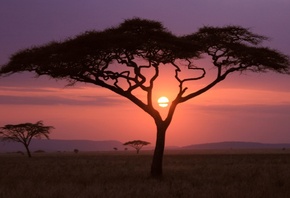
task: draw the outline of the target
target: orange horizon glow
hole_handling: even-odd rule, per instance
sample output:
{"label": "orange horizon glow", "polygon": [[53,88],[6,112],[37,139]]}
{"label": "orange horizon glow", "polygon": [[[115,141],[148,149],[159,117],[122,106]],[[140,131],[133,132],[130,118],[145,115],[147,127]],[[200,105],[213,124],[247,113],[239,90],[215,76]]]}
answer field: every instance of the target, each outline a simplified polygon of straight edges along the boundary
{"label": "orange horizon glow", "polygon": [[[135,139],[140,139],[154,143],[156,136],[156,127],[153,119],[142,110],[125,98],[104,88],[96,86],[80,83],[72,87],[64,87],[65,83],[58,84],[42,77],[31,82],[29,78],[25,80],[31,83],[27,85],[0,85],[0,110],[0,126],[7,124],[13,124],[43,120],[45,125],[50,125],[55,127],[50,137],[52,139],[78,139],[101,140],[118,140],[124,142]],[[186,146],[190,144],[233,140],[238,141],[253,141],[269,143],[285,141],[290,136],[288,132],[289,124],[289,114],[287,110],[290,106],[290,90],[279,85],[279,89],[264,87],[265,82],[276,82],[271,80],[271,75],[264,77],[253,74],[253,76],[231,76],[226,82],[222,82],[211,90],[193,99],[178,105],[172,121],[166,135],[166,145]],[[174,67],[160,66],[160,74],[154,83],[152,98],[154,108],[158,109],[164,119],[168,112],[168,108],[160,107],[158,101],[161,96],[168,98],[168,104],[175,99],[179,90],[179,84],[174,77],[175,73]],[[203,86],[206,82],[193,81],[187,84],[188,88],[185,95]],[[146,93],[136,89],[135,95],[146,104],[147,100]],[[23,76],[13,75],[16,80]],[[287,78],[279,84],[284,85]],[[260,82],[260,86],[252,86]]]}
{"label": "orange horizon glow", "polygon": [[[114,140],[125,141],[133,139],[141,139],[153,143],[155,142],[156,130],[153,119],[146,113],[126,99],[103,88],[87,86],[82,84],[74,87],[64,88],[28,88],[24,89],[20,87],[0,87],[0,96],[9,96],[22,99],[23,104],[8,104],[10,101],[5,104],[0,104],[0,125],[11,124],[15,124],[25,122],[35,122],[39,120],[43,120],[44,124],[53,126],[56,128],[51,135],[51,139],[80,139],[103,140]],[[178,106],[172,122],[167,131],[166,145],[173,145],[182,146],[196,143],[200,143],[231,140],[244,140],[249,141],[276,142],[287,141],[287,127],[289,124],[289,114],[283,112],[284,107],[290,106],[290,92],[279,90],[270,90],[255,88],[238,88],[224,87],[221,85],[196,98]],[[171,90],[164,86],[164,89],[159,89],[156,95]],[[39,102],[39,104],[28,103],[31,98]],[[278,132],[284,134],[284,136],[274,136]],[[53,98],[53,102],[45,104],[45,101],[51,101]],[[273,120],[279,118],[279,122]],[[279,114],[280,108],[282,112]]]}

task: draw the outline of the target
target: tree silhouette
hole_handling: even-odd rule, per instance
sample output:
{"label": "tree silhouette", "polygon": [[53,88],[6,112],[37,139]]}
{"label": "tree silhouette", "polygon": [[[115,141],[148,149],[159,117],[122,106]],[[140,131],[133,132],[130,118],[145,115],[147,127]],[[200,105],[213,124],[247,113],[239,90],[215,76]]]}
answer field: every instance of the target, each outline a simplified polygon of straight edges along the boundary
{"label": "tree silhouette", "polygon": [[145,146],[151,143],[149,142],[148,142],[140,140],[132,140],[134,141],[129,141],[123,144],[124,145],[128,145],[136,149],[137,154],[139,154],[139,152],[143,146]]}
{"label": "tree silhouette", "polygon": [[79,153],[79,150],[77,149],[75,149],[73,150],[75,154]]}
{"label": "tree silhouette", "polygon": [[[53,78],[68,80],[70,85],[79,82],[89,83],[106,88],[128,99],[150,115],[154,120],[157,130],[156,144],[151,167],[151,175],[155,177],[162,176],[162,166],[166,131],[172,120],[177,105],[204,93],[226,78],[230,74],[234,72],[261,72],[272,71],[289,74],[289,57],[275,50],[259,45],[268,38],[253,33],[248,29],[239,26],[207,27],[200,28],[197,32],[183,36],[177,36],[168,31],[160,22],[137,18],[133,18],[125,21],[118,26],[100,31],[92,31],[86,32],[74,38],[70,38],[62,42],[52,42],[42,46],[29,48],[18,52],[13,55],[8,63],[1,68],[0,75],[26,71],[34,72],[39,75],[47,75]],[[168,107],[167,114],[163,116],[153,100],[154,89],[157,84],[157,80],[163,68],[167,70],[173,69],[172,79],[177,83],[175,95]],[[196,89],[190,88],[195,81],[207,78],[211,77],[209,81]],[[211,60],[211,65],[198,64],[197,59]],[[185,71],[190,77],[181,77]]]}
{"label": "tree silhouette", "polygon": [[39,121],[34,124],[32,123],[25,123],[14,125],[9,124],[4,126],[5,127],[0,127],[0,138],[4,141],[13,141],[22,143],[24,145],[28,155],[28,157],[31,157],[31,153],[29,149],[29,147],[30,143],[33,138],[40,138],[43,136],[49,139],[49,134],[52,128],[53,129],[55,128],[51,126],[44,126],[42,121]]}

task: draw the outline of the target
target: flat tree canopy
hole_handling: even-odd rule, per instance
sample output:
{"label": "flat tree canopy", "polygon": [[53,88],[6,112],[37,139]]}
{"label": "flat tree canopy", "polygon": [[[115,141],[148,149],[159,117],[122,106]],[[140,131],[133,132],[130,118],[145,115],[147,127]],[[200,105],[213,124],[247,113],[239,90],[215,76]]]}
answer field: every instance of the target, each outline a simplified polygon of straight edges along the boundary
{"label": "flat tree canopy", "polygon": [[[12,55],[10,61],[0,69],[0,75],[8,75],[13,73],[27,71],[34,72],[38,75],[47,75],[53,78],[68,80],[71,85],[77,82],[91,83],[108,89],[130,100],[153,118],[157,129],[156,147],[155,148],[151,170],[153,176],[162,176],[162,163],[165,141],[165,133],[172,120],[177,105],[202,94],[210,89],[223,80],[230,74],[234,72],[261,72],[272,71],[284,74],[289,74],[289,57],[277,50],[262,46],[262,42],[268,38],[251,32],[250,29],[237,26],[214,27],[206,26],[191,34],[180,36],[175,35],[166,29],[160,22],[137,18],[133,18],[125,21],[119,25],[102,31],[89,31],[61,42],[52,42],[42,46],[33,47],[22,50]],[[173,80],[177,82],[177,92],[168,107],[168,112],[164,119],[154,104],[152,95],[160,73],[160,67],[165,66],[174,70]],[[214,78],[196,90],[191,90],[187,87],[198,80],[204,79],[209,73],[204,65],[200,65],[195,61],[204,57],[211,59],[211,66],[210,70],[215,72]],[[181,72],[185,68],[193,76],[182,77]],[[142,91],[145,98],[140,98],[140,94],[136,94],[136,90]]]}
{"label": "flat tree canopy", "polygon": [[124,145],[128,145],[136,149],[138,155],[142,147],[147,145],[151,143],[149,142],[148,142],[140,140],[132,140],[134,141],[129,141],[123,144]]}
{"label": "flat tree canopy", "polygon": [[35,123],[23,123],[14,125],[10,124],[8,124],[2,127],[0,127],[0,137],[2,141],[12,141],[21,143],[24,145],[28,155],[28,157],[31,157],[31,153],[29,149],[29,146],[33,138],[40,138],[44,137],[48,139],[49,139],[49,135],[51,130],[55,128],[51,126],[44,126],[43,121],[39,121]]}

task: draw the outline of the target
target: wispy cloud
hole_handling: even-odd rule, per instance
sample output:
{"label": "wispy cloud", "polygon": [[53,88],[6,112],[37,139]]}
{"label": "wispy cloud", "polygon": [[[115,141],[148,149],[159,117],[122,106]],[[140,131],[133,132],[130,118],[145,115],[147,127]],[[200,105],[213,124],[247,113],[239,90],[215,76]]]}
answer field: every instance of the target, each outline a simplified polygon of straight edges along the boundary
{"label": "wispy cloud", "polygon": [[203,95],[196,98],[192,100],[195,104],[208,105],[226,105],[224,106],[233,105],[251,105],[253,104],[264,105],[290,104],[290,91],[272,90],[265,90],[249,88],[250,89],[242,88],[235,89],[233,88],[219,88],[210,91]]}
{"label": "wispy cloud", "polygon": [[258,113],[263,115],[268,114],[285,114],[289,115],[290,111],[290,103],[286,104],[252,104],[232,105],[203,105],[195,106],[194,109],[204,110],[205,111],[209,113],[213,112],[234,113],[238,114],[240,113],[244,113],[249,114],[249,115]]}
{"label": "wispy cloud", "polygon": [[102,89],[98,88],[84,87],[72,87],[60,89],[61,88],[55,88],[45,87],[41,88],[25,87],[0,87],[0,104],[13,105],[58,105],[62,104],[67,105],[96,105],[101,106],[114,105],[118,105],[126,103],[126,100],[121,97],[117,95],[105,93]]}

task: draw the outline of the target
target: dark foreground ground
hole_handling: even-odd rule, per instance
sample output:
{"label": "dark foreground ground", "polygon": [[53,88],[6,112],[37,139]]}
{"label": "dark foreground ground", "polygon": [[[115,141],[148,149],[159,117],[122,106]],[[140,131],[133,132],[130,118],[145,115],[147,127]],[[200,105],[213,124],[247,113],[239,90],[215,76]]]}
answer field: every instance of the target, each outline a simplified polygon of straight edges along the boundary
{"label": "dark foreground ground", "polygon": [[164,160],[164,179],[156,180],[149,177],[150,166],[152,157],[152,151],[144,151],[137,155],[132,152],[126,151],[95,153],[75,153],[36,154],[30,159],[24,156],[13,154],[0,154],[0,197],[7,198],[25,197],[34,198],[87,198],[104,197],[108,198],[133,197],[143,198],[161,197],[168,198],[173,197],[220,198],[263,198],[282,198],[290,197],[290,154],[288,150],[254,151],[200,151],[196,152],[182,151],[166,152]]}

